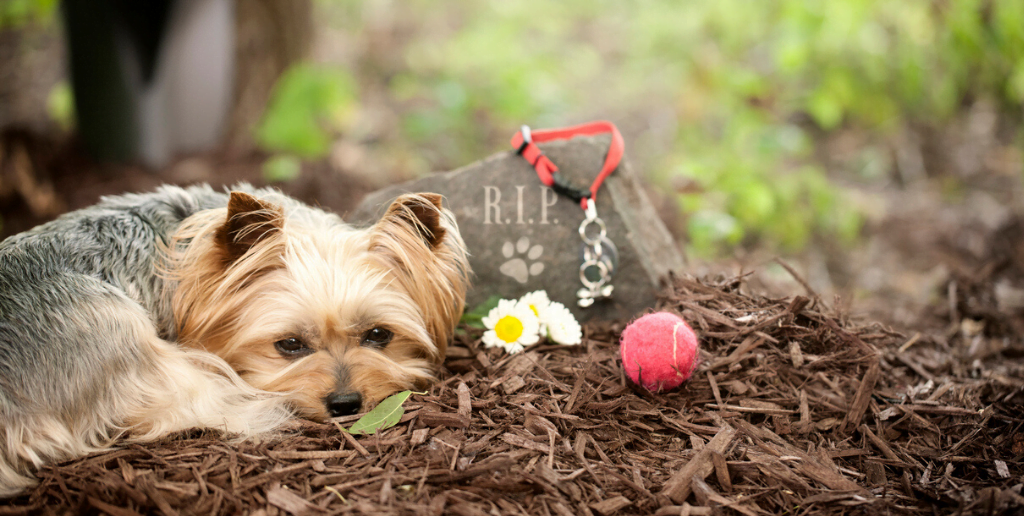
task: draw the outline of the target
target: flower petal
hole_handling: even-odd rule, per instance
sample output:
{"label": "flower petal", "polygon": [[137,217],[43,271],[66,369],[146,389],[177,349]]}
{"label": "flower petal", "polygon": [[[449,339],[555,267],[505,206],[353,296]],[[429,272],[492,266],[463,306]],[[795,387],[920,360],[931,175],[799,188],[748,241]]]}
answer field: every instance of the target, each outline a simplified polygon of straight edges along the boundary
{"label": "flower petal", "polygon": [[513,342],[506,345],[505,347],[506,351],[510,354],[516,354],[522,352],[525,348],[523,345],[517,342]]}
{"label": "flower petal", "polygon": [[486,348],[490,348],[498,346],[502,346],[506,343],[499,338],[494,330],[488,330],[483,334],[482,338],[482,342]]}

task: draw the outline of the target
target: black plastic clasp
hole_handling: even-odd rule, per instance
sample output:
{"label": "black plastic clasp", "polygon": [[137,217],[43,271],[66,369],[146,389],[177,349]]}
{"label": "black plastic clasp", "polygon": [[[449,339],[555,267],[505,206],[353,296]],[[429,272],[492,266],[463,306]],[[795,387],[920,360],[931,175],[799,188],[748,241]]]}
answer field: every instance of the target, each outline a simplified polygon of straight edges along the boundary
{"label": "black plastic clasp", "polygon": [[589,189],[578,188],[574,185],[561,173],[556,172],[552,174],[553,182],[551,187],[556,193],[568,197],[578,203],[584,198],[589,199],[593,196]]}
{"label": "black plastic clasp", "polygon": [[532,134],[529,126],[523,124],[520,131],[524,140],[516,152],[521,156],[524,151],[528,145],[532,143]]}

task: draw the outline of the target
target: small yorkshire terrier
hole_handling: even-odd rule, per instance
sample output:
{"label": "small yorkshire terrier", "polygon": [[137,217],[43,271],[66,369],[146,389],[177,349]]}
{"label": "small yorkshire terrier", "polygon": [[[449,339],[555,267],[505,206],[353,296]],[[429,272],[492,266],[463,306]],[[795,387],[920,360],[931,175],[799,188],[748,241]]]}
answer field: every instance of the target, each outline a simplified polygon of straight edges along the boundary
{"label": "small yorkshire terrier", "polygon": [[398,197],[380,221],[365,230],[348,226],[337,216],[303,204],[275,190],[240,185],[226,195],[206,186],[161,188],[153,193],[116,196],[0,242],[0,495],[10,496],[35,483],[33,472],[46,464],[74,458],[109,447],[117,440],[144,442],[189,428],[210,428],[243,438],[276,429],[293,415],[318,420],[356,413],[398,391],[427,387],[443,357],[463,308],[469,272],[465,248],[451,213],[434,193]]}

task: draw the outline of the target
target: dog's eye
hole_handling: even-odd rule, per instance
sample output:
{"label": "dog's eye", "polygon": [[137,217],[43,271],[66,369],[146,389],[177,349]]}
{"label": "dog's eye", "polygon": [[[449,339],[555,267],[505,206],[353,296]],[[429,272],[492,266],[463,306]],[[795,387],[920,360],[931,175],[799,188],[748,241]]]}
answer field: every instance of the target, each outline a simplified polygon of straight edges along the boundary
{"label": "dog's eye", "polygon": [[283,339],[275,342],[275,347],[282,355],[290,357],[305,355],[313,351],[301,340],[295,337],[291,338]]}
{"label": "dog's eye", "polygon": [[376,327],[366,332],[363,336],[362,344],[370,346],[383,346],[387,344],[392,340],[393,334],[391,331],[381,327]]}

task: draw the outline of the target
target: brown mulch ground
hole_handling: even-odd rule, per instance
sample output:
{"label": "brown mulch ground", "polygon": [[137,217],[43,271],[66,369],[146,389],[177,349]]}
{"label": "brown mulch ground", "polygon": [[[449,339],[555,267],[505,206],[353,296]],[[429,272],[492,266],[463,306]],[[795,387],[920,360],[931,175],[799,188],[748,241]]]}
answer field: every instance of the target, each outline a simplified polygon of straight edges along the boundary
{"label": "brown mulch ground", "polygon": [[[752,294],[742,278],[675,278],[660,307],[682,313],[702,335],[704,359],[693,380],[680,390],[656,396],[627,385],[618,359],[617,339],[627,321],[587,324],[585,344],[575,348],[541,345],[513,357],[480,348],[479,331],[465,327],[451,351],[443,381],[424,396],[412,396],[403,422],[377,436],[352,438],[332,424],[297,423],[294,432],[279,439],[233,444],[200,433],[104,453],[41,471],[41,486],[0,508],[5,513],[207,514],[211,513],[528,514],[944,514],[1024,513],[1024,239],[1024,220],[1014,219],[996,234],[983,236],[988,247],[974,254],[952,249],[957,258],[942,295],[906,336],[879,325],[855,321],[818,300],[809,287],[807,296],[775,299]],[[0,135],[0,236],[16,232],[69,209],[91,204],[103,193],[150,189],[158,183],[204,181],[220,184],[256,178],[261,156],[209,156],[181,161],[160,175],[135,167],[105,168],[77,160],[74,153],[10,130]],[[322,163],[309,165],[299,180],[284,186],[291,195],[344,212],[370,187]]]}
{"label": "brown mulch ground", "polygon": [[682,313],[702,336],[703,360],[692,380],[680,390],[656,396],[628,385],[619,362],[617,339],[627,321],[587,324],[583,346],[573,347],[538,345],[515,357],[480,347],[480,331],[464,327],[450,353],[444,379],[427,394],[411,398],[401,423],[374,436],[351,437],[332,424],[298,423],[292,435],[272,440],[229,445],[212,436],[194,435],[111,451],[40,471],[41,484],[0,513],[55,512],[200,514],[249,512],[261,514],[527,514],[531,515],[678,514],[823,514],[1011,513],[1024,509],[1020,483],[1024,470],[1024,365],[998,352],[979,359],[958,352],[965,337],[945,334],[903,336],[883,326],[859,324],[810,297],[772,299],[746,293],[743,278],[709,279],[675,278],[660,307]]}

